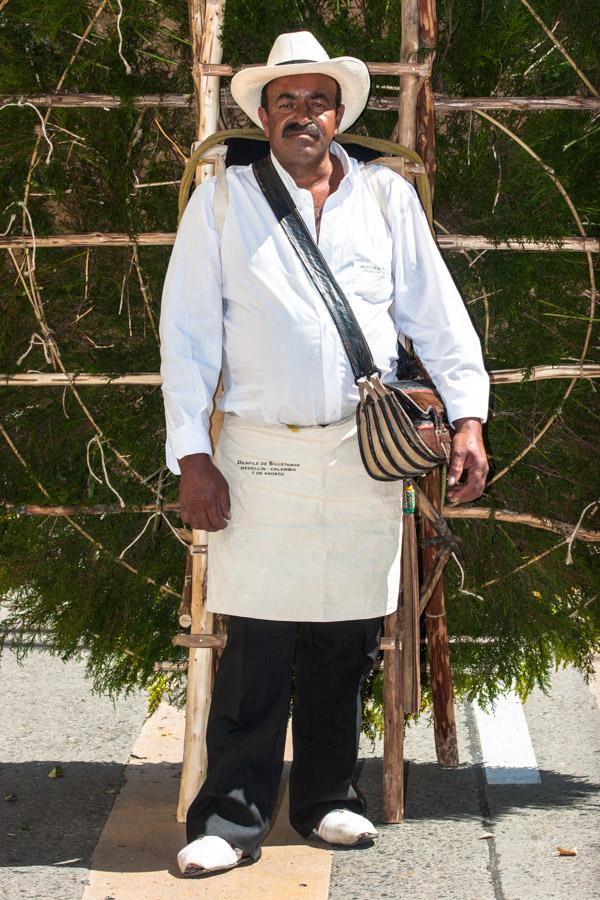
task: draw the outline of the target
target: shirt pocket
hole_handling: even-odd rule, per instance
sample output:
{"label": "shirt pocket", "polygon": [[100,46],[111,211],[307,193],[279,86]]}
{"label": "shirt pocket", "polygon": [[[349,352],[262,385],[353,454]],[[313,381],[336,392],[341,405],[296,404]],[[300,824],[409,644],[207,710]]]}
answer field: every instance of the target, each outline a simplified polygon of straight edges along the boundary
{"label": "shirt pocket", "polygon": [[392,267],[392,249],[390,237],[384,229],[377,229],[376,233],[371,236],[365,235],[354,243],[352,281],[353,293],[362,299],[372,304],[389,303],[392,297],[393,290]]}

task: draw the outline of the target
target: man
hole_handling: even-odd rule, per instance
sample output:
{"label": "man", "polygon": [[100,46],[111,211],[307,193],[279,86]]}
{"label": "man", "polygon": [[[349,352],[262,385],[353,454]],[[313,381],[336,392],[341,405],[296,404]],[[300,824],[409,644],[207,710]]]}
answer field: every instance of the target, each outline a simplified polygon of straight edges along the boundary
{"label": "man", "polygon": [[[293,673],[295,693],[292,721],[294,756],[290,777],[290,820],[300,834],[347,846],[370,841],[377,835],[351,782],[358,752],[362,686],[378,653],[382,616],[396,608],[398,594],[402,508],[402,485],[371,480],[360,461],[354,419],[357,390],[344,348],[322,298],[308,277],[260,189],[251,167],[235,166],[227,171],[227,211],[220,234],[215,224],[215,179],[198,186],[182,219],[165,282],[161,325],[168,464],[181,478],[181,515],[192,527],[209,531],[207,609],[229,614],[229,636],[216,679],[207,731],[208,775],[187,816],[187,843],[178,856],[181,871],[191,875],[211,873],[258,859],[276,799],[281,771]],[[312,35],[302,32],[277,37],[266,66],[242,71],[231,81],[235,101],[266,132],[274,165],[349,300],[384,378],[394,376],[398,333],[408,335],[445,400],[454,430],[448,497],[451,502],[465,502],[481,495],[488,467],[480,428],[487,411],[488,385],[478,341],[461,300],[434,243],[415,192],[405,180],[384,168],[377,169],[378,189],[374,192],[361,167],[332,139],[360,116],[369,94],[367,66],[350,56],[331,60]],[[224,391],[219,404],[226,418],[213,462],[208,430],[213,395],[222,368]]]}

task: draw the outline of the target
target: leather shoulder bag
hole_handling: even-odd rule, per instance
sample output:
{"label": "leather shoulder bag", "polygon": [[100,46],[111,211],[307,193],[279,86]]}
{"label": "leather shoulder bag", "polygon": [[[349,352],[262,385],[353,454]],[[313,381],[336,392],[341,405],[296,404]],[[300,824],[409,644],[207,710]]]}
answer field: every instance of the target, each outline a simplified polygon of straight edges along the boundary
{"label": "leather shoulder bag", "polygon": [[385,383],[381,380],[381,372],[375,365],[370,349],[348,301],[325,260],[268,155],[252,165],[258,183],[309,277],[321,295],[337,329],[349,359],[359,391],[359,400],[356,411],[357,431],[361,456],[367,473],[377,481],[390,481],[423,475],[448,461],[451,439],[443,402],[428,379],[422,375],[419,365],[399,343],[399,380]]}

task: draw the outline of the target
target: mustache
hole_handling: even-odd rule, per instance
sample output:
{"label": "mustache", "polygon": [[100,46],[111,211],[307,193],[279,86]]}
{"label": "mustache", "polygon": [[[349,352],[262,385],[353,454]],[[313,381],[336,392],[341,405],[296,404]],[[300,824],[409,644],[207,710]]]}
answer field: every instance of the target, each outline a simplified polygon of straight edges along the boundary
{"label": "mustache", "polygon": [[312,122],[302,125],[296,122],[289,122],[284,127],[282,133],[283,139],[291,134],[299,134],[301,133],[318,138],[322,136],[322,132],[316,123]]}

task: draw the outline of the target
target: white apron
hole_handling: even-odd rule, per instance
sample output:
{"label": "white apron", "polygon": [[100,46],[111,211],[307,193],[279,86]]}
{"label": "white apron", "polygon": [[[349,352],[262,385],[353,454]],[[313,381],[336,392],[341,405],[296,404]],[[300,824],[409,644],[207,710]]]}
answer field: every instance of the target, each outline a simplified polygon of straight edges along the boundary
{"label": "white apron", "polygon": [[369,478],[360,459],[354,418],[323,427],[317,426],[293,430],[285,425],[266,426],[253,424],[228,413],[218,443],[214,461],[230,484],[231,516],[227,529],[208,535],[207,610],[260,619],[318,622],[352,620],[382,616],[396,609],[399,590],[402,510],[402,482],[381,483]]}

